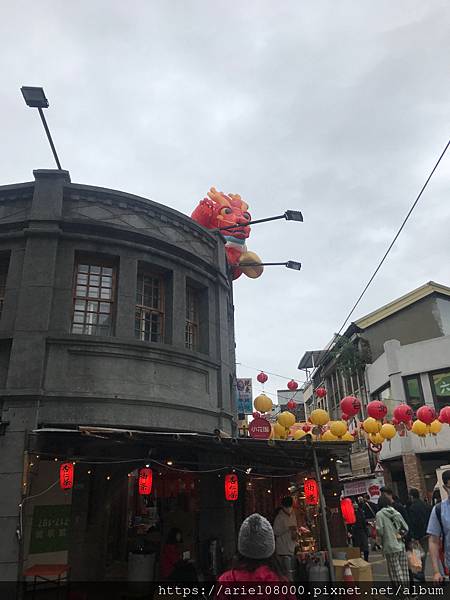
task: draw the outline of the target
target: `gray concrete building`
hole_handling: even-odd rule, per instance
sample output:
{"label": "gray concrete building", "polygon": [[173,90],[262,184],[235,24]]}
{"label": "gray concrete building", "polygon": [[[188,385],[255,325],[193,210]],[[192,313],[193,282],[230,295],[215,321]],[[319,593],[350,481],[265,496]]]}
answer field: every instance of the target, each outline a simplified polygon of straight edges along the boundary
{"label": "gray concrete building", "polygon": [[[34,182],[0,186],[0,378],[1,382],[0,463],[0,580],[14,580],[35,563],[68,562],[76,579],[102,579],[130,551],[126,533],[130,526],[130,482],[136,476],[135,469],[149,455],[167,466],[178,458],[181,464],[189,454],[193,470],[213,459],[205,450],[162,434],[193,434],[211,436],[216,429],[230,435],[234,432],[236,415],[232,392],[235,370],[232,290],[221,235],[208,231],[183,214],[149,200],[113,190],[72,183],[67,171],[37,170]],[[221,533],[227,518],[215,518],[224,508],[222,484],[191,481],[206,502],[205,515],[214,525],[194,524],[201,540]],[[59,464],[66,459],[75,462],[75,485],[68,493],[57,486]],[[47,531],[52,513],[57,520],[69,503],[73,509],[70,523],[60,516],[59,525]],[[183,529],[183,515],[198,516],[193,506],[184,505],[173,520]],[[145,506],[140,517],[151,521],[152,506]],[[45,516],[41,530],[37,521],[39,510]],[[223,543],[235,538],[233,526]],[[59,545],[51,539],[60,536]]]}

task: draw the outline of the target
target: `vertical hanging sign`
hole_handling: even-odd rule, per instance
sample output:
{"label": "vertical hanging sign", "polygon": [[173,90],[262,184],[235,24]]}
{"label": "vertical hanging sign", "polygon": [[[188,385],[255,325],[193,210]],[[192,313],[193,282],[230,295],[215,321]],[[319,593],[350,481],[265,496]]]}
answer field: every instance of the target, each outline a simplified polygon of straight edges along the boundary
{"label": "vertical hanging sign", "polygon": [[317,481],[314,479],[307,479],[304,483],[305,501],[307,505],[317,505],[319,501],[319,493]]}
{"label": "vertical hanging sign", "polygon": [[152,488],[152,482],[153,476],[151,468],[141,468],[139,471],[138,485],[139,495],[150,495]]}
{"label": "vertical hanging sign", "polygon": [[70,462],[60,464],[60,488],[64,490],[73,489],[74,473],[74,465]]}
{"label": "vertical hanging sign", "polygon": [[227,474],[225,477],[225,496],[226,500],[231,501],[236,501],[238,498],[239,487],[237,474]]}

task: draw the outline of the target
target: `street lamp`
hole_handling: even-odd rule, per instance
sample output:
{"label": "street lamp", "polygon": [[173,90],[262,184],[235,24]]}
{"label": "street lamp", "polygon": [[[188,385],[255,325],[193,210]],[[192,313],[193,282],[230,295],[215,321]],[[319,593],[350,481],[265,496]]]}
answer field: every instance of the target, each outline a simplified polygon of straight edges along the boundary
{"label": "street lamp", "polygon": [[37,108],[43,124],[50,146],[58,168],[60,171],[62,168],[49,130],[43,111],[43,108],[48,108],[49,104],[42,87],[37,87],[23,86],[21,89],[22,94],[26,103],[30,107]]}
{"label": "street lamp", "polygon": [[284,262],[265,262],[261,263],[257,262],[244,262],[231,265],[233,267],[239,268],[246,267],[269,266],[284,266],[290,269],[300,271],[302,266],[300,262],[293,261],[289,260]]}
{"label": "street lamp", "polygon": [[[246,226],[266,222],[282,219],[287,219],[285,220],[292,221],[303,222],[303,216],[300,211],[292,210],[286,210],[284,214],[271,217],[257,220],[253,220],[245,224]],[[221,232],[234,229],[242,227],[242,223],[220,228],[217,230]]]}

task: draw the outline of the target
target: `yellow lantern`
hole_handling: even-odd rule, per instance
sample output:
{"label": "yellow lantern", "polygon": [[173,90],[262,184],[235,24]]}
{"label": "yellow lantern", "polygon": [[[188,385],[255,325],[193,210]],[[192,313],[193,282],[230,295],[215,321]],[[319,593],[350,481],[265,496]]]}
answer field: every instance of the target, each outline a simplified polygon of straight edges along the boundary
{"label": "yellow lantern", "polygon": [[355,438],[351,433],[347,431],[340,439],[343,441],[350,442],[355,442]]}
{"label": "yellow lantern", "polygon": [[272,400],[265,394],[263,393],[261,394],[255,398],[254,402],[254,406],[256,410],[262,413],[268,412],[272,410],[273,405]]}
{"label": "yellow lantern", "polygon": [[273,434],[274,439],[286,439],[287,437],[287,429],[278,423],[273,424]]}
{"label": "yellow lantern", "polygon": [[423,422],[419,420],[415,420],[412,426],[412,432],[419,436],[423,436],[426,435],[427,431],[427,425]]}
{"label": "yellow lantern", "polygon": [[436,419],[437,420],[432,421],[432,423],[428,426],[429,428],[430,433],[435,434],[439,433],[441,431],[442,427],[442,425],[440,421]]}
{"label": "yellow lantern", "polygon": [[341,438],[347,431],[347,424],[346,422],[342,420],[337,420],[339,421],[335,421],[331,422],[330,426],[330,430],[333,435],[339,438]]}
{"label": "yellow lantern", "polygon": [[288,411],[284,411],[279,414],[277,418],[277,422],[282,426],[288,429],[289,428],[293,426],[295,422],[295,415]]}
{"label": "yellow lantern", "polygon": [[381,422],[377,420],[372,417],[368,417],[368,418],[364,420],[363,425],[364,430],[368,433],[371,434],[375,434],[379,432],[381,428]]}
{"label": "yellow lantern", "polygon": [[325,410],[321,409],[316,409],[314,410],[313,410],[310,416],[310,421],[315,425],[322,426],[329,422],[329,415]]}
{"label": "yellow lantern", "polygon": [[380,433],[385,439],[390,440],[395,437],[396,433],[397,433],[395,428],[393,424],[388,423],[384,423],[386,424],[383,424],[380,430]]}
{"label": "yellow lantern", "polygon": [[377,445],[382,444],[385,440],[385,438],[378,432],[376,433],[372,433],[368,436],[371,443]]}
{"label": "yellow lantern", "polygon": [[321,441],[338,441],[338,439],[335,435],[334,436],[330,430],[328,430],[320,437]]}
{"label": "yellow lantern", "polygon": [[294,440],[299,440],[304,437],[307,433],[301,429],[297,430],[296,430],[293,435]]}

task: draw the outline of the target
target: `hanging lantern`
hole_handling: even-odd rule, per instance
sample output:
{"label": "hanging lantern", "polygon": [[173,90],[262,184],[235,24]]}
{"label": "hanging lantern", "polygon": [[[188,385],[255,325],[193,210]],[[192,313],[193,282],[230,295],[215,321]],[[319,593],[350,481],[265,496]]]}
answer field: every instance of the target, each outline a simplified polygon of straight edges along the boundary
{"label": "hanging lantern", "polygon": [[419,420],[415,420],[412,426],[412,432],[419,436],[425,436],[427,432],[427,425],[423,422]]}
{"label": "hanging lantern", "polygon": [[298,440],[308,434],[303,430],[301,429],[297,430],[293,433],[293,438],[294,440]]}
{"label": "hanging lantern", "polygon": [[313,506],[318,505],[319,499],[319,490],[317,482],[315,479],[306,479],[304,482],[305,501],[307,505],[311,505]]}
{"label": "hanging lantern", "polygon": [[445,423],[450,425],[450,406],[444,406],[440,411],[439,416],[439,420],[441,423]]}
{"label": "hanging lantern", "polygon": [[347,423],[342,420],[338,420],[340,421],[335,421],[331,422],[330,426],[330,430],[333,435],[339,438],[341,438],[347,431]]}
{"label": "hanging lantern", "polygon": [[256,410],[262,413],[268,412],[272,410],[273,405],[272,400],[265,394],[263,393],[261,394],[255,398],[254,402],[254,406]]}
{"label": "hanging lantern", "polygon": [[369,416],[375,418],[373,419],[382,420],[387,414],[387,406],[380,401],[376,400],[371,402],[367,406],[367,412]]}
{"label": "hanging lantern", "polygon": [[308,423],[306,423],[302,426],[302,430],[306,433],[310,432],[312,428]]}
{"label": "hanging lantern", "polygon": [[138,487],[139,495],[150,495],[152,490],[153,474],[151,468],[145,467],[147,468],[141,468],[139,471],[138,483]]}
{"label": "hanging lantern", "polygon": [[268,375],[261,371],[257,376],[257,381],[260,383],[264,384],[268,379]]}
{"label": "hanging lantern", "polygon": [[396,419],[400,422],[406,423],[412,419],[413,415],[413,411],[410,406],[409,406],[405,404],[400,404],[394,409],[393,414],[394,418]]}
{"label": "hanging lantern", "polygon": [[326,388],[322,387],[318,387],[315,391],[316,396],[320,398],[324,398],[327,394]]}
{"label": "hanging lantern", "polygon": [[357,432],[351,433],[347,431],[340,439],[342,441],[351,442],[355,442],[355,437],[356,439]]}
{"label": "hanging lantern", "polygon": [[277,418],[277,422],[282,426],[286,428],[289,428],[294,425],[295,421],[295,417],[291,412],[287,411],[284,411],[279,414]]}
{"label": "hanging lantern", "polygon": [[368,417],[368,418],[364,420],[363,425],[364,431],[367,433],[372,433],[374,434],[379,432],[381,428],[381,423],[372,417]]}
{"label": "hanging lantern", "polygon": [[236,501],[238,498],[239,487],[238,478],[236,474],[232,473],[226,475],[224,484],[225,488],[225,499],[228,501]]}
{"label": "hanging lantern", "polygon": [[257,411],[254,411],[252,414],[253,418],[256,419],[261,417],[261,413]]}
{"label": "hanging lantern", "polygon": [[287,404],[287,408],[290,410],[295,410],[297,406],[297,403],[293,400],[289,400]]}
{"label": "hanging lantern", "polygon": [[346,524],[349,525],[356,523],[356,515],[354,509],[353,504],[350,498],[344,498],[340,500],[340,504],[342,515]]}
{"label": "hanging lantern", "polygon": [[386,423],[382,425],[382,426],[379,433],[380,433],[382,437],[388,440],[391,440],[396,434],[396,429],[393,424],[387,423]]}
{"label": "hanging lantern", "polygon": [[343,413],[351,417],[356,415],[361,409],[361,403],[359,399],[353,396],[345,396],[340,402],[340,407]]}
{"label": "hanging lantern", "polygon": [[329,420],[329,413],[322,409],[316,409],[314,410],[313,410],[310,416],[310,421],[315,425],[325,425]]}
{"label": "hanging lantern", "polygon": [[418,419],[428,425],[430,425],[436,418],[436,411],[430,406],[422,406],[417,410],[416,414],[417,418]]}
{"label": "hanging lantern", "polygon": [[384,442],[385,438],[381,435],[382,434],[378,432],[376,433],[370,433],[368,437],[369,437],[370,442],[375,445],[380,445]]}
{"label": "hanging lantern", "polygon": [[429,425],[429,427],[430,433],[435,435],[441,431],[442,427],[442,425],[440,421],[436,419]]}
{"label": "hanging lantern", "polygon": [[287,438],[288,430],[285,426],[281,425],[279,422],[275,422],[277,423],[274,423],[272,428],[273,430],[273,435],[274,439],[285,439]]}
{"label": "hanging lantern", "polygon": [[320,441],[326,442],[327,441],[338,441],[339,438],[333,434],[330,430],[326,430],[321,436]]}
{"label": "hanging lantern", "polygon": [[289,390],[294,391],[298,389],[298,383],[294,380],[293,379],[288,382],[287,386]]}
{"label": "hanging lantern", "polygon": [[344,421],[348,421],[351,417],[347,414],[343,413],[341,416],[341,419]]}
{"label": "hanging lantern", "polygon": [[72,462],[67,462],[60,465],[60,489],[65,490],[72,489],[74,480],[74,466]]}

